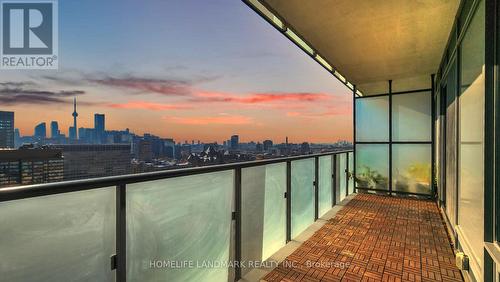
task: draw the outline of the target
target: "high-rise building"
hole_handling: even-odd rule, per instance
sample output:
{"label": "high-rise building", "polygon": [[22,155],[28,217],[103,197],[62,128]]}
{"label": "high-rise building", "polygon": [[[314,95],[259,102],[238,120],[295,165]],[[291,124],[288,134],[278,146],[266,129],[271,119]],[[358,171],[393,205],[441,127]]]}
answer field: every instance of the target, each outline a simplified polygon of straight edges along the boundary
{"label": "high-rise building", "polygon": [[271,140],[264,140],[263,143],[263,149],[266,151],[272,148],[273,144],[273,141]]}
{"label": "high-rise building", "polygon": [[74,110],[72,114],[73,118],[73,131],[70,126],[70,136],[69,136],[71,140],[76,140],[78,139],[77,130],[77,117],[78,117],[76,101],[76,96],[74,99]]}
{"label": "high-rise building", "polygon": [[137,159],[147,162],[151,162],[153,158],[153,154],[152,141],[150,140],[144,139],[140,139],[138,143],[138,146]]}
{"label": "high-rise building", "polygon": [[174,145],[174,158],[178,160],[181,160],[182,158],[182,145],[180,145],[180,143],[176,145]]}
{"label": "high-rise building", "polygon": [[261,152],[263,149],[263,143],[262,145],[259,141],[256,145],[256,146],[255,150],[259,152]]}
{"label": "high-rise building", "polygon": [[0,187],[23,185],[27,185],[61,181],[63,180],[63,160],[61,150],[46,148],[39,148],[21,147],[20,149],[14,150],[0,150]]}
{"label": "high-rise building", "polygon": [[301,149],[300,149],[302,154],[306,154],[310,153],[310,146],[308,142],[303,142],[301,145]]}
{"label": "high-rise building", "polygon": [[239,145],[239,136],[237,135],[232,135],[230,139],[230,148],[234,150],[238,149]]}
{"label": "high-rise building", "polygon": [[51,138],[55,139],[59,137],[60,133],[59,131],[58,122],[56,121],[52,121],[51,124],[50,129],[51,127]]}
{"label": "high-rise building", "polygon": [[35,139],[39,140],[43,140],[46,139],[46,123],[44,122],[42,122],[35,126],[34,131],[34,135]]}
{"label": "high-rise building", "polygon": [[79,143],[82,144],[95,144],[96,142],[96,134],[94,128],[84,128],[82,127],[78,129]]}
{"label": "high-rise building", "polygon": [[14,133],[14,148],[17,148],[21,146],[22,144],[21,136],[20,134],[20,130],[17,128],[15,128]]}
{"label": "high-rise building", "polygon": [[14,148],[14,112],[0,111],[0,148]]}
{"label": "high-rise building", "polygon": [[172,158],[174,158],[175,154],[175,143],[173,139],[169,138],[165,139],[164,139],[165,157]]}
{"label": "high-rise building", "polygon": [[125,130],[117,131],[116,130],[112,131],[107,131],[105,132],[106,142],[104,143],[115,144],[122,144],[126,143],[130,144],[131,143],[133,139],[133,134],[127,129]]}
{"label": "high-rise building", "polygon": [[68,131],[69,133],[69,139],[72,140],[76,140],[77,138],[77,134],[76,130],[77,131],[75,127],[71,126],[70,126]]}
{"label": "high-rise building", "polygon": [[94,129],[96,140],[97,143],[101,144],[106,143],[105,133],[105,115],[103,114],[95,113],[94,116]]}
{"label": "high-rise building", "polygon": [[64,159],[64,180],[71,180],[109,176],[127,174],[131,173],[131,162],[130,145],[128,144],[111,145],[97,144],[74,144],[70,145],[56,145],[53,147],[62,150],[62,154]]}

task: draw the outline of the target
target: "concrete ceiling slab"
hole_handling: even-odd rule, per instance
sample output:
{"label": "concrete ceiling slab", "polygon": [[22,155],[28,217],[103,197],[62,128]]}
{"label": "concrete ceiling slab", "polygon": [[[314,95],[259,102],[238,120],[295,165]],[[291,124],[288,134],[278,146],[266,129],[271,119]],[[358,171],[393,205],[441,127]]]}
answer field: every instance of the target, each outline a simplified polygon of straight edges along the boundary
{"label": "concrete ceiling slab", "polygon": [[358,85],[381,81],[400,79],[433,74],[437,70],[449,36],[459,4],[460,0],[300,0],[261,0],[261,2],[271,10],[310,44],[322,56],[345,76],[351,82]]}

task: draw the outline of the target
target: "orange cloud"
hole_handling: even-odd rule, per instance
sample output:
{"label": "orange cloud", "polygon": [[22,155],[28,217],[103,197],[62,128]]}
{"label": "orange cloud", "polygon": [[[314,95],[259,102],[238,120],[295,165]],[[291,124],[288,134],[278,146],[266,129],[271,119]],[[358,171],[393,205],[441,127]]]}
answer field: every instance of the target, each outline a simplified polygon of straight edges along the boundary
{"label": "orange cloud", "polygon": [[181,110],[188,109],[192,108],[192,107],[184,105],[178,105],[159,103],[155,103],[143,101],[129,101],[131,102],[123,103],[109,104],[108,106],[112,108],[123,109],[137,109],[152,110],[156,111],[169,110]]}
{"label": "orange cloud", "polygon": [[211,124],[226,125],[244,125],[252,123],[252,118],[244,116],[236,115],[222,115],[220,116],[214,116],[192,117],[164,117],[164,119],[177,124],[190,125],[207,125]]}
{"label": "orange cloud", "polygon": [[315,113],[311,112],[288,112],[285,114],[289,117],[293,117],[312,118],[317,118],[334,116],[343,115],[351,115],[352,113],[351,109],[350,109],[346,107],[332,107],[328,109],[328,110],[320,112]]}
{"label": "orange cloud", "polygon": [[291,93],[284,92],[276,93],[255,93],[245,96],[239,96],[237,95],[219,92],[208,92],[202,91],[197,93],[191,101],[196,102],[230,102],[246,104],[268,103],[285,101],[294,102],[312,102],[325,101],[330,99],[332,97],[330,95],[323,93],[309,93],[305,92]]}

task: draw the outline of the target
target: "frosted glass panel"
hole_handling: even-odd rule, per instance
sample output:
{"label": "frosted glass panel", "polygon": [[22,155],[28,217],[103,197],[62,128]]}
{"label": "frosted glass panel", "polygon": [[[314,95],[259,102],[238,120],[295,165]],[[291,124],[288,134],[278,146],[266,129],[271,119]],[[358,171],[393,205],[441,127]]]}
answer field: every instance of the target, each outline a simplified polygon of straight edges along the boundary
{"label": "frosted glass panel", "polygon": [[349,176],[348,185],[348,194],[350,194],[354,193],[354,177],[353,179],[354,173],[354,154],[351,152],[349,152],[348,155],[348,178]]}
{"label": "frosted glass panel", "polygon": [[[460,240],[464,240],[470,245],[472,253],[467,254],[476,258],[481,266],[483,261],[484,213],[484,145],[484,98],[485,92],[484,83],[485,79],[484,66],[484,43],[485,39],[484,24],[484,1],[481,1],[462,42],[461,57],[462,61],[461,68],[461,92],[459,100],[459,116],[460,126],[459,135],[460,139],[459,148],[460,155],[459,160],[459,196],[458,223],[461,228],[463,236]],[[473,269],[473,271],[479,272],[479,270]]]}
{"label": "frosted glass panel", "polygon": [[314,189],[313,185],[315,170],[315,160],[313,158],[301,160],[291,162],[291,221],[292,239],[298,235],[314,222]]}
{"label": "frosted glass panel", "polygon": [[338,201],[342,201],[346,196],[347,185],[346,180],[347,158],[347,154],[346,153],[337,155],[337,171],[336,175],[338,176],[337,179],[337,195]]}
{"label": "frosted glass panel", "polygon": [[318,214],[320,217],[330,210],[332,207],[332,196],[333,180],[332,176],[333,172],[333,165],[332,156],[324,156],[319,158],[319,199],[318,208],[319,206]]}
{"label": "frosted glass panel", "polygon": [[393,154],[392,152],[393,162],[392,166],[393,172],[393,190],[397,191],[414,193],[431,194],[431,145],[423,144],[413,144],[409,145],[405,144],[393,145]]}
{"label": "frosted glass panel", "polygon": [[417,93],[398,95],[393,95],[393,141],[431,141],[431,114],[432,110],[431,99],[431,92],[420,92],[422,93]]}
{"label": "frosted glass panel", "polygon": [[114,281],[114,272],[110,268],[110,256],[115,253],[115,204],[115,187],[69,193],[12,201],[0,203],[0,280],[12,282],[21,281]]}
{"label": "frosted glass panel", "polygon": [[356,187],[388,190],[389,162],[389,149],[388,145],[382,144],[356,144]]}
{"label": "frosted glass panel", "polygon": [[[269,165],[246,168],[242,169],[242,260],[247,262],[252,261],[264,261],[286,244],[286,199],[284,195],[286,191],[286,163],[280,163]],[[243,275],[252,269],[247,268],[242,268]]]}
{"label": "frosted glass panel", "polygon": [[[223,264],[229,260],[232,203],[233,195],[233,170],[132,184],[127,186],[127,280],[132,281],[228,281],[228,269],[224,267],[203,267],[204,263]],[[193,262],[194,267],[175,267],[151,268],[150,263],[155,261]]]}
{"label": "frosted glass panel", "polygon": [[356,99],[356,141],[362,142],[379,141],[381,142],[389,140],[389,104],[388,95],[383,97],[378,97],[362,98]]}

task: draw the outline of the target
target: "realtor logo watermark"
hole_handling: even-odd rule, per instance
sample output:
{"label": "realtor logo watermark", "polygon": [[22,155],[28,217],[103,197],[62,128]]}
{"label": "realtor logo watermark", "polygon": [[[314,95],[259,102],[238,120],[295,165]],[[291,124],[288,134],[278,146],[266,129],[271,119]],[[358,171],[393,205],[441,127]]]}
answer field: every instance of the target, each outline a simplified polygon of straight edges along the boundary
{"label": "realtor logo watermark", "polygon": [[1,23],[0,66],[1,69],[58,69],[58,13],[56,0],[49,1],[44,0],[42,1],[1,1]]}

